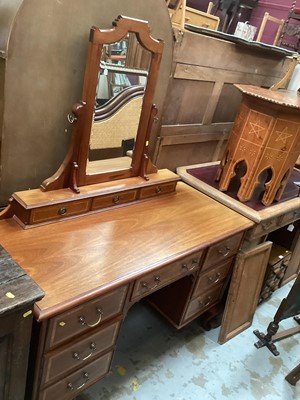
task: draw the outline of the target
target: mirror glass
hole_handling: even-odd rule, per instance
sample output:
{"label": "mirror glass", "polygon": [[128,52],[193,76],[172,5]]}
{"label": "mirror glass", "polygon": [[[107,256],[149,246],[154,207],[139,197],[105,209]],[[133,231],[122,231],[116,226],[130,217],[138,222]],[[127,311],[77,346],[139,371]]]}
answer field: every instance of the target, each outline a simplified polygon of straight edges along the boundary
{"label": "mirror glass", "polygon": [[144,93],[147,82],[151,58],[151,53],[143,48],[139,43],[135,33],[129,32],[121,41],[111,44],[104,44],[102,49],[95,100],[95,109],[92,123],[86,172],[89,175],[105,172],[122,170],[130,168],[140,119]]}

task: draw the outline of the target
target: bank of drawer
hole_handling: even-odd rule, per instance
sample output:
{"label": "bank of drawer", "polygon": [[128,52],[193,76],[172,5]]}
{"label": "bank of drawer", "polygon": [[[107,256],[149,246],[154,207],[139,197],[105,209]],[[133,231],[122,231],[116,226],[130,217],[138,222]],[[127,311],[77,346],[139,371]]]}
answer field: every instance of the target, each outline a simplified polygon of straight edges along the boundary
{"label": "bank of drawer", "polygon": [[43,390],[39,399],[44,400],[67,400],[75,398],[81,391],[95,383],[95,382],[108,373],[110,368],[112,356],[112,352],[109,352],[96,359],[87,365],[78,370],[67,377],[60,380],[56,383]]}
{"label": "bank of drawer", "polygon": [[64,218],[81,214],[89,211],[90,203],[90,199],[82,199],[84,200],[79,200],[71,202],[61,203],[60,204],[33,209],[31,213],[31,223],[34,224]]}
{"label": "bank of drawer", "polygon": [[229,260],[227,260],[217,267],[207,270],[207,272],[203,273],[199,276],[198,281],[196,285],[194,290],[193,297],[196,297],[205,291],[209,290],[216,286],[220,283],[224,281],[227,277],[231,267],[233,260],[231,257]]}
{"label": "bank of drawer", "polygon": [[185,317],[186,322],[188,320],[194,316],[199,315],[203,312],[208,309],[217,302],[218,302],[221,297],[223,286],[222,282],[212,290],[201,295],[191,300],[186,312]]}
{"label": "bank of drawer", "polygon": [[83,304],[52,318],[50,321],[49,332],[49,336],[47,348],[53,347],[79,334],[81,334],[93,327],[100,326],[105,321],[121,312],[123,307],[128,286],[124,286]]}
{"label": "bank of drawer", "polygon": [[93,199],[92,206],[92,210],[95,210],[103,208],[110,207],[115,205],[126,204],[126,203],[134,201],[137,197],[137,191],[135,190],[129,190],[131,191],[126,191],[109,195],[102,196],[96,197]]}
{"label": "bank of drawer", "polygon": [[168,183],[155,185],[147,187],[141,189],[140,193],[140,197],[141,199],[150,197],[164,194],[171,193],[175,190],[176,184],[178,182],[170,182]]}
{"label": "bank of drawer", "polygon": [[176,280],[181,277],[191,273],[199,269],[201,262],[203,252],[200,251],[193,254],[183,258],[157,270],[142,277],[135,282],[133,291],[131,299],[135,299],[147,295],[159,289],[169,283]]}
{"label": "bank of drawer", "polygon": [[85,335],[78,340],[73,341],[69,344],[65,346],[61,346],[57,349],[45,355],[45,361],[44,365],[42,383],[46,384],[51,381],[57,380],[60,376],[80,367],[88,362],[89,359],[94,358],[110,348],[114,345],[119,331],[120,321],[115,321],[117,322],[108,325],[103,328],[97,330],[90,334]]}
{"label": "bank of drawer", "polygon": [[211,246],[208,250],[202,269],[202,271],[212,266],[217,263],[221,262],[222,260],[230,257],[237,253],[243,234],[243,232],[228,238],[216,244]]}

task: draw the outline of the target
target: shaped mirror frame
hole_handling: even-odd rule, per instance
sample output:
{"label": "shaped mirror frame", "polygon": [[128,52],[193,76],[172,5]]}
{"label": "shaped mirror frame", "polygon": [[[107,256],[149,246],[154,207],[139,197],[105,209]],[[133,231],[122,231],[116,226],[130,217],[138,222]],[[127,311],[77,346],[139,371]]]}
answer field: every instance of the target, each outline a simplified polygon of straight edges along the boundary
{"label": "shaped mirror frame", "polygon": [[[156,168],[148,158],[148,146],[150,133],[156,110],[153,101],[163,48],[163,42],[152,38],[147,21],[120,16],[113,23],[113,28],[102,30],[96,27],[92,27],[90,32],[89,47],[83,90],[83,94],[81,102],[73,106],[74,124],[72,142],[70,149],[64,161],[55,174],[42,183],[41,189],[45,191],[69,187],[78,193],[80,191],[79,187],[82,186],[138,176],[142,176],[147,180],[147,174],[157,172]],[[130,168],[114,171],[110,169],[106,172],[88,174],[86,170],[89,152],[90,135],[94,117],[96,92],[97,88],[100,63],[104,44],[112,44],[122,40],[130,32],[135,33],[139,44],[146,50],[151,53],[151,59],[137,133],[135,146],[132,157],[132,162]]]}

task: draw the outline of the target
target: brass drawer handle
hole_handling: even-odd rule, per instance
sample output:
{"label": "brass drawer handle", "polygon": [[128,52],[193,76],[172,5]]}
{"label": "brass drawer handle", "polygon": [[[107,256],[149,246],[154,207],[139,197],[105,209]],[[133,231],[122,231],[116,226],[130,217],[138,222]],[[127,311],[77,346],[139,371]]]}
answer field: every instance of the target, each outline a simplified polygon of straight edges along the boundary
{"label": "brass drawer handle", "polygon": [[91,342],[89,347],[91,350],[91,352],[86,356],[82,358],[80,358],[79,352],[75,352],[73,353],[73,357],[74,359],[84,361],[91,357],[93,353],[97,348],[96,344],[93,342]]}
{"label": "brass drawer handle", "polygon": [[84,316],[80,316],[79,319],[79,323],[80,321],[81,325],[85,325],[92,328],[96,326],[101,322],[103,314],[103,310],[101,308],[97,308],[96,310],[97,314],[99,314],[98,320],[95,323],[91,324],[87,323]]}
{"label": "brass drawer handle", "polygon": [[68,210],[67,211],[67,207],[61,207],[60,209],[59,207],[58,214],[61,215],[62,215],[66,214]]}
{"label": "brass drawer handle", "polygon": [[158,194],[161,193],[162,190],[160,186],[158,186],[155,188],[155,192]]}
{"label": "brass drawer handle", "polygon": [[193,259],[192,262],[191,266],[187,265],[189,264],[184,263],[182,266],[182,268],[188,271],[192,271],[196,268],[198,267],[198,261],[197,259]]}
{"label": "brass drawer handle", "polygon": [[85,386],[88,381],[90,378],[89,379],[89,374],[86,372],[83,373],[83,378],[85,381],[83,383],[76,387],[74,387],[74,384],[70,382],[67,385],[67,389],[72,391],[74,390],[78,390]]}
{"label": "brass drawer handle", "polygon": [[161,281],[160,277],[159,276],[155,276],[154,278],[154,282],[155,282],[153,286],[149,286],[148,282],[142,282],[142,287],[147,290],[149,290],[149,291],[154,289],[158,286]]}
{"label": "brass drawer handle", "polygon": [[212,297],[210,296],[208,296],[206,303],[204,303],[201,301],[199,301],[199,304],[202,308],[207,306],[211,303]]}
{"label": "brass drawer handle", "polygon": [[219,251],[218,249],[218,253],[223,256],[225,257],[230,254],[230,252],[233,250],[228,246],[226,246],[225,249],[225,251],[220,249]]}
{"label": "brass drawer handle", "polygon": [[220,281],[221,275],[221,273],[217,273],[215,276],[215,278],[212,276],[208,278],[208,282],[211,284],[214,284]]}

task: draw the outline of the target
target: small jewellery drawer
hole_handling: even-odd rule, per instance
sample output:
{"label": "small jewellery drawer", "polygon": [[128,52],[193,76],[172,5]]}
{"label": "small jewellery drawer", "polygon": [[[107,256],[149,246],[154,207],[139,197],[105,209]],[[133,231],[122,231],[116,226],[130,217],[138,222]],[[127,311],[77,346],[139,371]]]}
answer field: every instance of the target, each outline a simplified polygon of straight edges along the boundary
{"label": "small jewellery drawer", "polygon": [[202,256],[202,251],[198,252],[183,258],[142,277],[135,282],[131,298],[134,299],[147,295],[176,280],[181,277],[191,273],[199,269],[200,263]]}
{"label": "small jewellery drawer", "polygon": [[43,378],[43,385],[58,378],[62,375],[79,368],[86,363],[90,358],[94,358],[110,348],[114,345],[119,331],[120,321],[116,321],[116,322],[105,327],[97,330],[92,334],[88,334],[83,337],[80,337],[80,340],[74,341],[66,346],[62,346],[55,350],[46,354],[45,358]]}
{"label": "small jewellery drawer", "polygon": [[176,182],[172,182],[163,184],[155,185],[147,187],[141,189],[140,193],[140,197],[141,199],[159,195],[170,193],[172,193],[175,189],[177,181]]}
{"label": "small jewellery drawer", "polygon": [[137,191],[135,190],[129,190],[131,191],[126,191],[109,195],[102,196],[96,197],[93,199],[92,206],[92,210],[95,210],[103,208],[110,207],[114,205],[124,204],[136,200],[137,196]]}
{"label": "small jewellery drawer", "polygon": [[217,286],[212,290],[201,295],[191,300],[189,305],[186,311],[185,318],[185,320],[189,320],[192,317],[196,316],[196,314],[200,314],[213,305],[220,299],[222,293],[223,283]]}
{"label": "small jewellery drawer", "polygon": [[203,273],[199,276],[198,281],[195,287],[193,297],[195,297],[207,290],[209,290],[217,285],[226,279],[230,270],[232,263],[233,258],[229,258],[231,259],[227,260],[217,267],[207,270],[207,272]]}
{"label": "small jewellery drawer", "polygon": [[43,390],[39,398],[39,399],[44,400],[70,400],[76,397],[78,393],[94,383],[102,377],[109,372],[112,356],[112,351],[103,355],[75,372],[71,374],[67,377],[60,380],[56,383]]}
{"label": "small jewellery drawer", "polygon": [[32,210],[31,215],[30,222],[33,224],[64,218],[81,214],[89,211],[90,200],[86,199],[82,199],[84,200],[79,200],[75,201],[62,203],[50,206],[38,208]]}
{"label": "small jewellery drawer", "polygon": [[99,297],[74,308],[59,315],[51,319],[49,328],[48,349],[57,345],[79,334],[81,334],[93,327],[99,326],[106,320],[116,315],[122,311],[123,306],[128,287],[129,286],[123,286]]}
{"label": "small jewellery drawer", "polygon": [[202,271],[210,267],[226,258],[230,257],[235,254],[238,250],[244,232],[238,234],[230,237],[216,244],[211,246],[208,250],[202,269]]}

